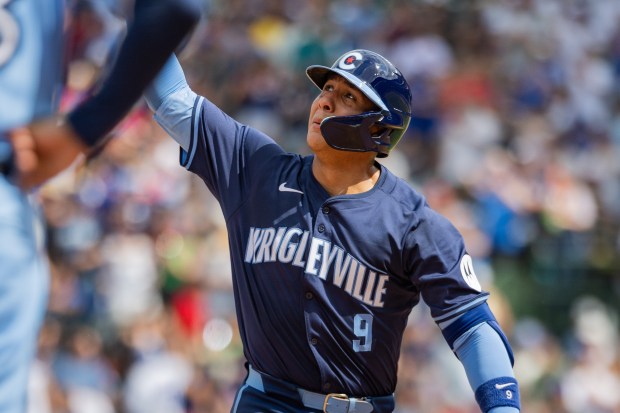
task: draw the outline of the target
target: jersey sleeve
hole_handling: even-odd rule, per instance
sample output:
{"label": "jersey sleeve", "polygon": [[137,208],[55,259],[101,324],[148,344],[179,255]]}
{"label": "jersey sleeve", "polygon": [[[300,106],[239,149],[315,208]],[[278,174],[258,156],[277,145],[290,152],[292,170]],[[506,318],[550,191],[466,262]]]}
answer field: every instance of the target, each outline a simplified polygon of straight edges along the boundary
{"label": "jersey sleeve", "polygon": [[440,327],[451,322],[467,311],[485,302],[488,297],[488,293],[482,290],[474,271],[471,257],[467,253],[462,235],[458,231],[447,219],[426,205],[420,212],[420,218],[416,226],[407,234],[406,247],[404,253],[404,258],[409,267],[409,272],[411,280],[421,294],[423,299],[430,309],[432,317]]}
{"label": "jersey sleeve", "polygon": [[225,216],[235,211],[244,201],[254,182],[260,179],[265,168],[269,168],[270,160],[284,153],[283,149],[272,139],[258,130],[238,122],[207,99],[196,94],[187,87],[170,94],[158,108],[155,114],[155,119],[181,146],[180,161],[181,165],[201,178],[221,204]]}

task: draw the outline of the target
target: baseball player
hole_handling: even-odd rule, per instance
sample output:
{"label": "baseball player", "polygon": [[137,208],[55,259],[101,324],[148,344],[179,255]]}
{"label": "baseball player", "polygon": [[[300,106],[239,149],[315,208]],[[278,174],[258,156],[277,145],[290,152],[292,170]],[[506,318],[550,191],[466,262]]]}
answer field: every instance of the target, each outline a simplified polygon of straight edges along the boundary
{"label": "baseball player", "polygon": [[70,164],[77,154],[95,145],[125,115],[177,46],[190,31],[200,17],[200,11],[191,0],[137,0],[135,12],[115,66],[98,94],[68,115],[68,121],[63,117],[47,118],[29,128],[15,129],[41,116],[49,116],[54,112],[63,84],[63,16],[65,12],[63,0],[0,0],[0,413],[23,413],[26,408],[27,377],[35,350],[38,331],[46,309],[48,286],[48,274],[40,243],[35,232],[36,213],[27,196],[15,183],[18,179],[26,186],[36,185]]}
{"label": "baseball player", "polygon": [[512,369],[513,352],[487,304],[488,294],[481,289],[460,233],[444,218],[432,210],[422,196],[374,159],[387,156],[406,131],[411,115],[411,91],[401,73],[386,58],[365,49],[346,52],[331,66],[310,66],[306,73],[320,91],[309,111],[307,142],[313,153],[310,157],[286,152],[268,136],[231,118],[207,99],[194,93],[187,84],[181,66],[173,56],[147,93],[147,101],[159,123],[181,146],[181,165],[201,177],[220,204],[227,223],[237,315],[249,375],[238,392],[231,412],[314,412],[343,413],[392,412],[395,407],[394,394],[401,340],[410,312],[423,296],[444,336],[464,367],[482,412],[502,413],[519,412],[519,388]]}

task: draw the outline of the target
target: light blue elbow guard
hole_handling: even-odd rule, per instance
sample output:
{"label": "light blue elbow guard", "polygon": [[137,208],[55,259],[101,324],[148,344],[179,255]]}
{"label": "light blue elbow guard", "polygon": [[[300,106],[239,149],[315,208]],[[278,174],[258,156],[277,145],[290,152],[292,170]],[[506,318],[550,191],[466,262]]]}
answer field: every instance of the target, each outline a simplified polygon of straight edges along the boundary
{"label": "light blue elbow guard", "polygon": [[475,397],[482,411],[486,413],[493,408],[503,406],[509,406],[520,410],[520,403],[519,390],[517,380],[513,377],[499,377],[488,381],[479,386],[475,392]]}

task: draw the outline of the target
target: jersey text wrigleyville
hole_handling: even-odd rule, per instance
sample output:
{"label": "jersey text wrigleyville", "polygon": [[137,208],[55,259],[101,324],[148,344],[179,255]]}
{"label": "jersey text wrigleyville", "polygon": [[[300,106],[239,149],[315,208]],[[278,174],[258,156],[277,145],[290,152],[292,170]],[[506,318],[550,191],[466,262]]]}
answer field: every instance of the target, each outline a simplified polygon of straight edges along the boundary
{"label": "jersey text wrigleyville", "polygon": [[[310,237],[310,233],[299,228],[250,228],[244,262],[252,264],[271,262],[289,263],[298,267],[305,268],[305,273],[317,276],[323,280],[327,280],[331,269],[333,285],[343,289],[354,298],[370,306],[382,308],[384,304],[383,299],[389,277],[371,270],[359,260],[338,246],[326,240],[314,237]],[[307,255],[307,261],[302,260]]]}

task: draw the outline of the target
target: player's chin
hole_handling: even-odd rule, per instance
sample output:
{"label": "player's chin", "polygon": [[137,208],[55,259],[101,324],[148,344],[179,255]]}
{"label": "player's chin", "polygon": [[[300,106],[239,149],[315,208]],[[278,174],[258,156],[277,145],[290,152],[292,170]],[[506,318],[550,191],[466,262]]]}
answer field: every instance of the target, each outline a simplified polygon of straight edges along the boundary
{"label": "player's chin", "polygon": [[310,148],[314,151],[325,149],[328,145],[319,130],[317,131],[310,129],[307,135],[307,143]]}

